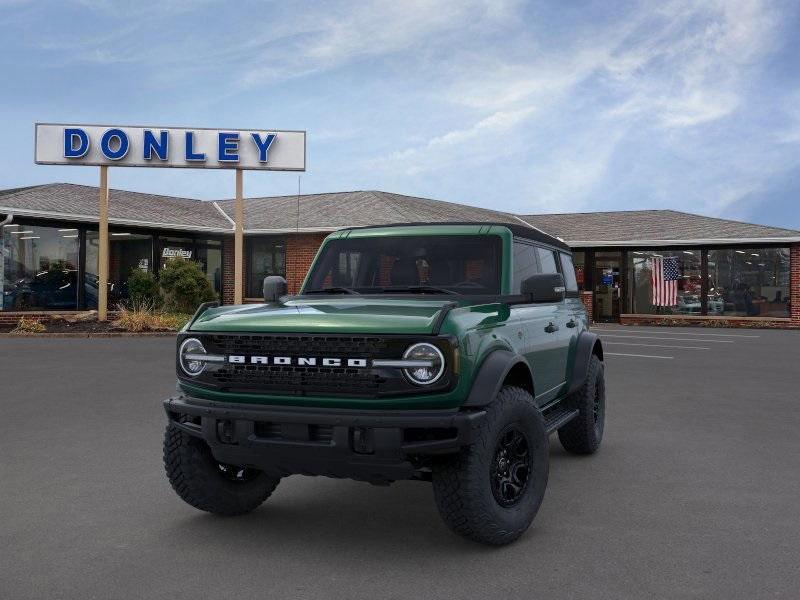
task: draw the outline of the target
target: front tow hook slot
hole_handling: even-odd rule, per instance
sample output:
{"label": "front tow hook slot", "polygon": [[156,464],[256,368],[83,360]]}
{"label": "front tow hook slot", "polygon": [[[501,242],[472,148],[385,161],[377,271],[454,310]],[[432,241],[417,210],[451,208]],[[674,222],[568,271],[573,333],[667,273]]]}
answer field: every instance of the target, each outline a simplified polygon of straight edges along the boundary
{"label": "front tow hook slot", "polygon": [[217,435],[220,442],[224,444],[235,444],[236,442],[234,421],[225,419],[227,420],[221,420],[217,422]]}
{"label": "front tow hook slot", "polygon": [[351,429],[351,446],[354,452],[360,454],[374,454],[374,442],[372,430],[364,427],[355,427]]}

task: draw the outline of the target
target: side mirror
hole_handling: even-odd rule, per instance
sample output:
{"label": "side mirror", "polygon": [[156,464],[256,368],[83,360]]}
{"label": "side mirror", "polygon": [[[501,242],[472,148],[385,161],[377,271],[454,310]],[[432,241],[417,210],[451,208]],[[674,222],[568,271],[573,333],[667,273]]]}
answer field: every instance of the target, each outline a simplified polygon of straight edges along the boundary
{"label": "side mirror", "polygon": [[285,278],[281,276],[268,276],[264,278],[263,287],[263,294],[266,303],[277,303],[280,297],[286,295],[288,290],[287,282]]}
{"label": "side mirror", "polygon": [[549,273],[545,274],[536,274],[524,279],[521,283],[521,293],[524,295],[530,295],[533,303],[550,303],[563,301],[565,297],[565,282],[562,274],[558,273]]}

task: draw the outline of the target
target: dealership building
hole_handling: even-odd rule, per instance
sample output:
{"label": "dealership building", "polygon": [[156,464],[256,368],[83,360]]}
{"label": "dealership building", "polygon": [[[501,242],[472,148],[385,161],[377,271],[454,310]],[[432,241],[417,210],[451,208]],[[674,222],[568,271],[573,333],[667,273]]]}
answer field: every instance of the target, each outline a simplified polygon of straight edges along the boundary
{"label": "dealership building", "polygon": [[[701,323],[719,325],[800,328],[800,231],[757,225],[666,210],[533,215],[517,215],[458,204],[377,191],[360,191],[244,199],[243,289],[246,301],[258,301],[264,276],[277,274],[286,277],[290,292],[297,291],[320,244],[328,233],[346,227],[402,223],[488,222],[531,225],[563,240],[574,249],[576,275],[583,297],[595,321],[630,323]],[[0,323],[14,321],[23,313],[46,317],[54,314],[96,308],[98,296],[98,187],[56,183],[0,191],[0,211],[2,260],[0,264]],[[233,302],[235,285],[235,200],[208,201],[111,189],[109,200],[109,306],[126,299],[126,282],[132,270],[141,269],[157,274],[168,259],[197,260],[223,304]],[[677,290],[667,302],[655,299],[654,265],[669,265]]]}

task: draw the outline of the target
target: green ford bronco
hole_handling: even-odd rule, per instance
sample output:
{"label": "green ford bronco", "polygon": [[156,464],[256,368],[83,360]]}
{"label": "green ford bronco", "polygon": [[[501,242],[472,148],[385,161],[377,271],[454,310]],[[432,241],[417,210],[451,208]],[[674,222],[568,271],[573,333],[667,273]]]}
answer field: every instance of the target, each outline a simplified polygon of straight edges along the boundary
{"label": "green ford bronco", "polygon": [[384,485],[404,478],[431,482],[440,515],[452,530],[475,541],[499,545],[516,540],[529,526],[541,505],[549,475],[549,435],[555,431],[567,452],[593,454],[602,440],[605,408],[603,352],[599,338],[588,330],[586,312],[579,296],[570,250],[564,243],[533,228],[507,224],[463,223],[434,225],[415,224],[345,229],[326,237],[297,296],[286,296],[286,281],[277,275],[264,279],[265,304],[234,306],[203,305],[178,336],[176,363],[179,394],[163,402],[169,419],[163,448],[167,475],[179,497],[198,509],[228,516],[251,512],[272,494],[282,477],[297,474],[348,478]]}

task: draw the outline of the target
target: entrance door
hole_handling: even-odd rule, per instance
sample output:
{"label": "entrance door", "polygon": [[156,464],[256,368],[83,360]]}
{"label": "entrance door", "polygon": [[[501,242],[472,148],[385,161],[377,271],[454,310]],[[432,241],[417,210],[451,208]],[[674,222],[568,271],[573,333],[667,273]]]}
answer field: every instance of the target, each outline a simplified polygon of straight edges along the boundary
{"label": "entrance door", "polygon": [[594,265],[594,322],[618,322],[620,313],[620,301],[622,297],[621,280],[621,270],[622,256],[620,251],[596,251]]}

